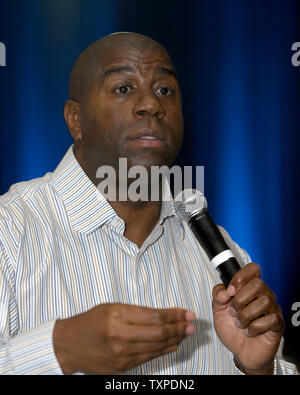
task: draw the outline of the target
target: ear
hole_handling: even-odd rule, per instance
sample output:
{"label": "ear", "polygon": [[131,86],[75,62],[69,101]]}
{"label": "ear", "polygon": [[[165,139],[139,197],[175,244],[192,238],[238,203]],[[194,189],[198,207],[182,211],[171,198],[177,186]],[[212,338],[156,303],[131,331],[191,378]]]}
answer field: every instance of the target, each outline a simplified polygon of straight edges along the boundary
{"label": "ear", "polygon": [[64,109],[64,118],[67,125],[69,131],[73,138],[74,142],[78,142],[80,141],[82,136],[80,122],[80,103],[76,101],[69,99],[65,102]]}

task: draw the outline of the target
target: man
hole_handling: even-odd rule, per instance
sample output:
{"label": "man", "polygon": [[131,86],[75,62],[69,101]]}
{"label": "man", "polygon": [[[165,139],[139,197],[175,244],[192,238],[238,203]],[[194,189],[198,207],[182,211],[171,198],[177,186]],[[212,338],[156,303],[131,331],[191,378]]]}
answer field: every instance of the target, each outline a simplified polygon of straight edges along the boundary
{"label": "man", "polygon": [[235,276],[227,289],[221,285],[204,252],[187,227],[175,214],[173,202],[106,200],[97,188],[99,181],[96,175],[101,166],[112,166],[118,174],[119,158],[127,158],[129,168],[136,165],[143,166],[149,172],[152,166],[170,165],[180,149],[183,131],[180,91],[175,69],[165,49],[155,41],[139,34],[119,33],[105,37],[93,44],[80,55],[73,68],[70,81],[69,98],[65,105],[64,116],[74,144],[55,171],[38,180],[17,184],[1,199],[0,239],[1,243],[0,278],[1,333],[0,370],[4,373],[35,374],[85,373],[90,374],[112,374],[125,372],[131,374],[252,374],[295,373],[294,366],[281,360],[277,355],[284,327],[283,318],[274,294],[261,279],[258,265],[249,262],[248,256],[223,232],[232,250],[243,267]]}

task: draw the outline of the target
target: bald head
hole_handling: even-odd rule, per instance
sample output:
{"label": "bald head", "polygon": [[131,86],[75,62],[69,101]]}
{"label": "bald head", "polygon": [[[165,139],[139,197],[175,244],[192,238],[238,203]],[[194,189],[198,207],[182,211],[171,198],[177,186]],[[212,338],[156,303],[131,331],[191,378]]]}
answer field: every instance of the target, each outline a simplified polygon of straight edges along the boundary
{"label": "bald head", "polygon": [[97,78],[99,76],[107,55],[113,51],[116,51],[120,48],[135,48],[141,52],[146,52],[152,49],[156,48],[169,57],[166,50],[161,44],[146,36],[140,34],[134,33],[121,32],[109,35],[94,42],[79,55],[72,69],[69,85],[69,98],[80,102],[89,92],[93,84]]}

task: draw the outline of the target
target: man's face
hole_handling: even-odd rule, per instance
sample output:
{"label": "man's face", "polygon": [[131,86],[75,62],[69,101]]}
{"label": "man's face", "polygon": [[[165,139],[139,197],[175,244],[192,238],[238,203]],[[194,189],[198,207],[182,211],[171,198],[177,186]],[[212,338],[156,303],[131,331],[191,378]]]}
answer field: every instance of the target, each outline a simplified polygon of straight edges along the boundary
{"label": "man's face", "polygon": [[106,50],[105,58],[101,61],[99,77],[85,101],[81,103],[81,138],[80,147],[82,160],[87,165],[92,166],[111,165],[117,169],[120,157],[128,159],[128,168],[134,165],[151,166],[170,165],[175,158],[181,146],[183,131],[183,124],[180,91],[174,68],[167,53],[161,47],[152,45],[146,50],[142,50],[132,45],[119,45]]}

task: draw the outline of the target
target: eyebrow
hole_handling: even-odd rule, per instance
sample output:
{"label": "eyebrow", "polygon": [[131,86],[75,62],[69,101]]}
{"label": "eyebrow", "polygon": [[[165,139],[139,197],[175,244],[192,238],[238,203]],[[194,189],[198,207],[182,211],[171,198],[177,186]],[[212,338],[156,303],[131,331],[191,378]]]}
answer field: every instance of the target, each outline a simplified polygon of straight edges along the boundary
{"label": "eyebrow", "polygon": [[124,65],[125,66],[114,67],[109,69],[104,72],[101,78],[101,82],[103,83],[104,79],[111,74],[116,73],[128,72],[135,73],[135,69],[134,68],[130,66]]}
{"label": "eyebrow", "polygon": [[[101,77],[101,82],[102,84],[106,77],[114,73],[120,73],[125,72],[136,73],[135,69],[132,67],[128,65],[123,65],[125,66],[113,67],[105,71]],[[178,79],[177,74],[174,70],[166,67],[161,67],[157,69],[156,73],[161,74],[165,74],[173,76],[176,79]]]}
{"label": "eyebrow", "polygon": [[178,79],[177,72],[176,74],[175,70],[164,67],[160,67],[157,71],[158,73],[170,75],[174,77],[176,78],[174,79]]}

